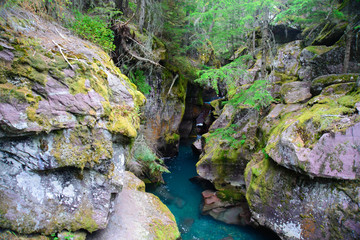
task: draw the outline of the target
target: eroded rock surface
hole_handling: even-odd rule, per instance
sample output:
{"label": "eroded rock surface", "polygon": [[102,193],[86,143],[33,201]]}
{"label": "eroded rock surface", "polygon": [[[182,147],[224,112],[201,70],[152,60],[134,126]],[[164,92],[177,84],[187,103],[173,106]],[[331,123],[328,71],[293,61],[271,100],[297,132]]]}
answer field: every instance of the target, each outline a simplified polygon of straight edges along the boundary
{"label": "eroded rock surface", "polygon": [[[20,9],[1,9],[0,40],[2,47],[0,53],[0,193],[0,227],[21,234],[29,234],[36,233],[49,235],[63,230],[74,231],[81,229],[91,232],[106,227],[113,200],[121,189],[125,158],[128,154],[128,142],[138,134],[139,118],[136,108],[145,102],[145,98],[115,66],[108,55],[95,45],[70,35],[61,26],[51,23]],[[62,47],[64,58],[59,51],[58,45]]]}
{"label": "eroded rock surface", "polygon": [[124,188],[117,198],[114,204],[114,209],[107,228],[105,230],[101,230],[88,237],[88,239],[92,240],[125,239],[137,240],[140,239],[149,239],[174,240],[180,238],[180,233],[177,227],[175,219],[169,209],[161,202],[159,198],[152,194],[144,192],[143,186],[144,184],[141,180],[136,178],[132,173],[125,172],[126,176],[126,182],[124,182]]}

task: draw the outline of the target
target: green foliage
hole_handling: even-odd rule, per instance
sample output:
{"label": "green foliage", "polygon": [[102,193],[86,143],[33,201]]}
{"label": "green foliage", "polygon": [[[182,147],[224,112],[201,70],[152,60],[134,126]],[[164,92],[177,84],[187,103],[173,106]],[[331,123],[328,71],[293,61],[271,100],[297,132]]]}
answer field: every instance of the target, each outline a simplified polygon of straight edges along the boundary
{"label": "green foliage", "polygon": [[250,55],[245,55],[226,65],[218,69],[212,69],[200,71],[199,74],[201,76],[194,81],[202,85],[209,85],[215,90],[217,94],[219,94],[219,90],[218,86],[221,82],[225,83],[230,88],[236,87],[237,83],[237,79],[249,77],[244,62],[252,58]]}
{"label": "green foliage", "polygon": [[219,128],[210,134],[210,138],[215,138],[223,140],[225,140],[228,144],[230,148],[234,148],[237,149],[244,145],[246,141],[246,135],[243,134],[240,139],[235,138],[236,134],[237,134],[237,130],[236,130],[239,126],[235,124],[231,124],[230,126],[223,128]]}
{"label": "green foliage", "polygon": [[51,236],[52,240],[58,240],[59,239],[54,232],[52,235],[51,233]]}
{"label": "green foliage", "polygon": [[108,2],[99,1],[98,5],[96,5],[89,11],[89,15],[100,17],[102,19],[106,22],[108,23],[113,22],[120,18],[120,17],[123,13],[116,8],[115,3],[110,1]]}
{"label": "green foliage", "polygon": [[239,93],[235,94],[227,103],[232,105],[234,106],[245,105],[253,107],[258,110],[267,107],[270,103],[274,101],[274,100],[270,93],[267,89],[267,84],[266,80],[256,80],[249,89],[245,90],[243,90]]}
{"label": "green foliage", "polygon": [[75,19],[74,21],[70,23],[69,27],[81,37],[97,44],[102,47],[106,51],[111,51],[115,50],[115,45],[113,44],[114,36],[112,30],[108,26],[107,22],[103,19],[97,16],[92,16],[75,11],[74,13]]}
{"label": "green foliage", "polygon": [[[145,76],[143,71],[138,69],[137,68],[134,72],[132,71],[129,72],[128,75],[132,83],[134,83],[137,87],[139,91],[146,95],[150,93],[151,88],[149,84],[146,81],[146,76]],[[125,66],[125,68],[126,68],[125,64],[123,67]]]}
{"label": "green foliage", "polygon": [[131,157],[126,163],[127,169],[134,173],[137,177],[145,177],[152,178],[164,172],[170,173],[169,171],[164,165],[163,160],[158,158],[154,152],[148,145],[143,135],[138,135],[134,142],[133,147],[131,151]]}

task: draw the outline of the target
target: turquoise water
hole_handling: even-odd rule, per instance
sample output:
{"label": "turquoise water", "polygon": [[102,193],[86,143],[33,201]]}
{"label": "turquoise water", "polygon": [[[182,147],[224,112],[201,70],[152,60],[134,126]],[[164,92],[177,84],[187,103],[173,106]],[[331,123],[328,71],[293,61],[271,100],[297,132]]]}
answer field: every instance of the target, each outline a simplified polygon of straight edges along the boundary
{"label": "turquoise water", "polygon": [[239,240],[271,240],[275,237],[268,234],[261,233],[250,227],[243,227],[225,224],[210,217],[201,215],[200,209],[202,200],[201,194],[202,190],[198,185],[189,181],[188,179],[197,175],[195,165],[199,157],[194,155],[191,149],[191,141],[183,141],[180,145],[178,157],[167,160],[166,163],[171,173],[163,175],[166,185],[154,187],[148,186],[147,190],[158,196],[169,208],[175,217],[182,235],[182,240],[191,240],[195,239],[208,240],[230,239]]}

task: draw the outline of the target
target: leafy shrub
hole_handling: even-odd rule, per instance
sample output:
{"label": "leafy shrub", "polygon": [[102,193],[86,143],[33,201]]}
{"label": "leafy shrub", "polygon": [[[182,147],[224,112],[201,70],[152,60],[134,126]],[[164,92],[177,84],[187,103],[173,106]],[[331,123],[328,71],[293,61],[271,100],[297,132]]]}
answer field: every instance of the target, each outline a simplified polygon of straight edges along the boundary
{"label": "leafy shrub", "polygon": [[246,143],[246,135],[242,134],[241,139],[235,138],[235,135],[238,133],[236,129],[238,128],[238,125],[234,124],[232,124],[228,127],[216,129],[214,132],[213,131],[210,135],[211,138],[215,138],[224,140],[228,142],[229,146],[230,147],[235,149],[239,148]]}
{"label": "leafy shrub", "polygon": [[161,173],[170,171],[164,166],[163,160],[158,158],[148,145],[142,135],[140,135],[135,139],[131,154],[131,159],[130,157],[126,163],[127,169],[134,173],[137,176],[143,179],[146,178],[153,179],[157,179]]}
{"label": "leafy shrub", "polygon": [[97,16],[91,16],[83,14],[78,11],[74,11],[75,20],[68,26],[76,33],[81,37],[97,44],[102,47],[106,51],[111,51],[115,50],[115,45],[113,44],[114,40],[114,35],[112,30],[108,26],[107,22],[103,19]]}
{"label": "leafy shrub", "polygon": [[247,105],[253,107],[258,110],[267,107],[270,103],[274,101],[274,100],[270,93],[267,89],[267,84],[266,80],[256,80],[249,89],[245,90],[243,90],[239,93],[235,94],[232,98],[232,99],[227,102],[228,103],[234,106],[243,105]]}
{"label": "leafy shrub", "polygon": [[236,86],[237,79],[244,78],[248,77],[248,74],[246,70],[246,65],[243,63],[247,61],[252,57],[248,55],[245,55],[226,65],[218,69],[214,69],[204,70],[199,72],[199,77],[194,81],[202,85],[209,85],[215,90],[218,95],[219,92],[218,84],[222,82],[226,84],[230,89]]}
{"label": "leafy shrub", "polygon": [[146,81],[146,77],[144,74],[144,72],[138,69],[134,72],[130,71],[129,73],[129,77],[132,83],[133,83],[137,86],[138,90],[142,92],[142,93],[146,95],[150,93],[151,88],[149,84]]}

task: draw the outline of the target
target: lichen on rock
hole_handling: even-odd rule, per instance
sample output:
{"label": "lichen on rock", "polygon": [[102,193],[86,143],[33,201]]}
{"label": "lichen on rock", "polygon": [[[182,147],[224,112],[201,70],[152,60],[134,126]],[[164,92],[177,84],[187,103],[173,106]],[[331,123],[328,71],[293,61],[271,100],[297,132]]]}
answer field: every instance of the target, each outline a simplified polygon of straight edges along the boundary
{"label": "lichen on rock", "polygon": [[51,23],[20,8],[1,9],[0,34],[0,120],[0,161],[2,178],[0,182],[0,228],[12,230],[17,234],[43,234],[48,235],[66,230],[74,232],[80,229],[90,232],[105,228],[108,222],[114,196],[121,190],[121,175],[124,170],[125,157],[129,154],[129,143],[136,136],[140,121],[138,109],[145,102],[145,98],[114,64],[108,55],[96,46],[69,34],[63,27],[55,23]]}

